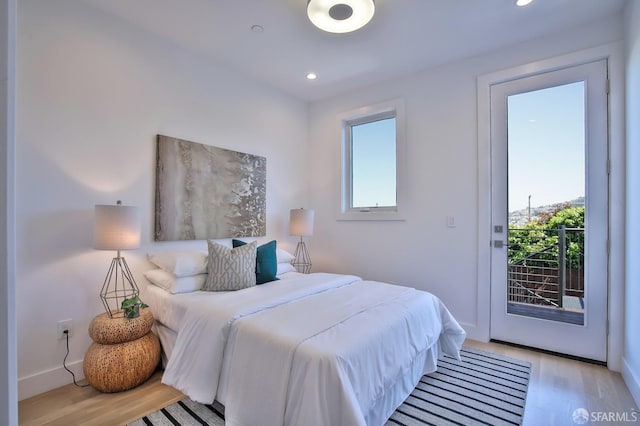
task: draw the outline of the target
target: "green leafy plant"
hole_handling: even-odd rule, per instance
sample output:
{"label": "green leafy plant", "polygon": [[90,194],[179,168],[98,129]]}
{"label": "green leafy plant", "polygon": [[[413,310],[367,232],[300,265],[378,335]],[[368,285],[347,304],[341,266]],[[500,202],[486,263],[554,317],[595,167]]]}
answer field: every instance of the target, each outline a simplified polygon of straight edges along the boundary
{"label": "green leafy plant", "polygon": [[[558,240],[558,229],[562,226],[572,229],[584,228],[584,207],[572,207],[568,204],[562,204],[551,212],[542,214],[538,217],[518,228],[509,228],[509,258],[512,263],[522,262],[526,265],[528,256],[536,254],[534,265],[548,267],[552,267],[557,262],[558,250],[557,246]],[[566,232],[566,266],[572,269],[583,270],[584,242],[584,232]]]}
{"label": "green leafy plant", "polygon": [[135,318],[139,316],[139,309],[148,307],[149,306],[142,302],[138,295],[133,295],[135,296],[125,299],[121,304],[121,309],[123,310],[125,318]]}

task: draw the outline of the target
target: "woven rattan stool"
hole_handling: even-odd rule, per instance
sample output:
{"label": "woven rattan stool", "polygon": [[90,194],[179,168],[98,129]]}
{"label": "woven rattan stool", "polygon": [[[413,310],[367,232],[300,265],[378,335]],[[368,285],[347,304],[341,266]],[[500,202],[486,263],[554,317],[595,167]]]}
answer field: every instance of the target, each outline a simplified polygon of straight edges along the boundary
{"label": "woven rattan stool", "polygon": [[118,392],[128,390],[141,384],[151,376],[158,365],[160,357],[160,346],[158,338],[151,331],[154,320],[149,309],[141,309],[139,317],[131,319],[125,318],[117,318],[111,319],[106,313],[99,315],[92,320],[89,327],[89,334],[94,341],[85,355],[83,368],[85,376],[90,385],[101,392]]}

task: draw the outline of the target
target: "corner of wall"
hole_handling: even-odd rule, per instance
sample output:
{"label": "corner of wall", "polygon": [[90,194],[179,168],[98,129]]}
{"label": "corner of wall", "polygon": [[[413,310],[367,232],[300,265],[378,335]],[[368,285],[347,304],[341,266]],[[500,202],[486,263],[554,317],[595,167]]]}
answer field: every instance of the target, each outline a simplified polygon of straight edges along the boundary
{"label": "corner of wall", "polygon": [[624,357],[621,363],[623,363],[622,372],[621,372],[623,379],[635,401],[636,405],[640,406],[640,371],[634,371],[632,367]]}
{"label": "corner of wall", "polygon": [[489,335],[483,329],[483,328],[478,326],[478,325],[460,322],[460,326],[465,330],[466,334],[466,339],[472,340],[480,342],[489,342]]}
{"label": "corner of wall", "polygon": [[629,0],[624,9],[625,20],[625,43],[626,57],[625,61],[626,73],[625,89],[626,99],[626,153],[626,193],[625,206],[626,210],[625,287],[624,298],[626,302],[625,311],[624,354],[622,361],[622,376],[636,403],[640,406],[640,341],[638,337],[640,318],[637,308],[637,301],[640,294],[640,268],[637,261],[640,250],[640,227],[637,222],[637,212],[640,205],[640,196],[637,190],[637,186],[640,181],[640,166],[638,166],[640,158],[640,123],[637,119],[640,109],[640,80],[638,76],[640,71],[640,2]]}

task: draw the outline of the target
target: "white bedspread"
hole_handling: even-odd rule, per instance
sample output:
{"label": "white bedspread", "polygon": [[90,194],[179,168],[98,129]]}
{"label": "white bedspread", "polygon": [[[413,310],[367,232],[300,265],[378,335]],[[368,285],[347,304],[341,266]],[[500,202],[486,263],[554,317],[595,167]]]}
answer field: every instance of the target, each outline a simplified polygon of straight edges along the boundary
{"label": "white bedspread", "polygon": [[165,369],[162,382],[172,386],[189,396],[193,400],[202,403],[210,403],[214,401],[219,382],[224,351],[229,331],[236,320],[242,317],[279,306],[288,302],[354,282],[361,280],[354,276],[331,274],[311,274],[306,276],[277,281],[234,292],[210,293],[200,300],[179,298],[176,303],[186,305],[175,311],[185,311],[177,328],[178,335],[175,346]]}
{"label": "white bedspread", "polygon": [[[179,326],[177,341],[163,377],[163,383],[172,385],[198,402],[211,403],[217,396],[226,406],[226,424],[230,426],[279,425],[381,425],[407,395],[401,393],[379,405],[386,393],[397,393],[397,381],[412,381],[435,368],[435,362],[431,352],[439,348],[456,358],[465,336],[464,332],[440,301],[429,293],[399,286],[361,280],[357,277],[329,274],[312,274],[259,286],[239,292],[222,293],[201,303],[190,304]],[[403,388],[412,389],[416,384],[412,382]]]}

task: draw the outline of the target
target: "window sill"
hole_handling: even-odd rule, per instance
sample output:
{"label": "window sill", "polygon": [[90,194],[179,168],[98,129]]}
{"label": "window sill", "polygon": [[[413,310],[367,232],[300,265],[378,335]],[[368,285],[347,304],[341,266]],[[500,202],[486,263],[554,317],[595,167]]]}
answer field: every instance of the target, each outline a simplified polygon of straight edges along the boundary
{"label": "window sill", "polygon": [[339,212],[336,221],[406,221],[405,215],[401,212],[396,210],[374,210],[362,211],[352,210],[354,211]]}

